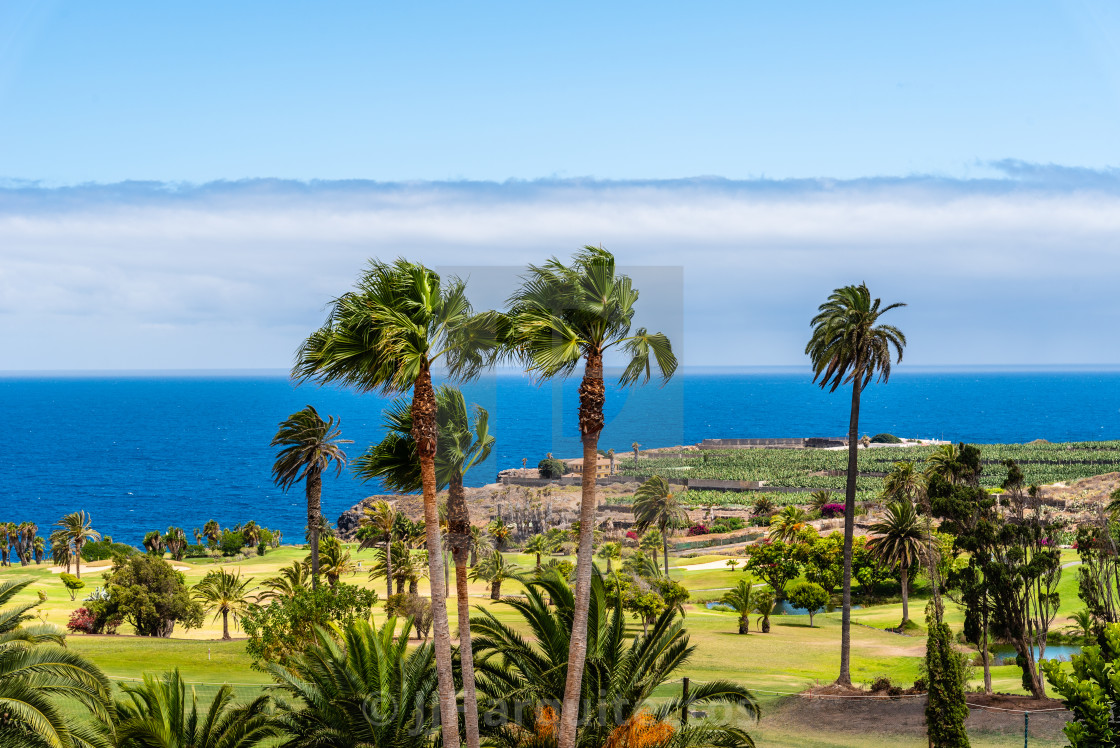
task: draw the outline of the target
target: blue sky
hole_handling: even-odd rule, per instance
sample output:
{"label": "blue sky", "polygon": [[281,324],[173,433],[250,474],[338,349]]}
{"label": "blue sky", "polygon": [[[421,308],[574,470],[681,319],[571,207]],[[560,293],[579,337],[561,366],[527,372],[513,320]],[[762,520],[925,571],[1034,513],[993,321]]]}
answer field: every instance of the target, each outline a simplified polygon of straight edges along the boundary
{"label": "blue sky", "polygon": [[645,298],[674,298],[648,314],[680,328],[688,364],[799,364],[808,317],[832,287],[865,280],[885,298],[911,302],[900,314],[917,364],[1120,363],[1112,284],[1119,262],[1120,9],[1099,2],[450,4],[294,3],[73,3],[13,1],[0,5],[0,334],[8,341],[0,369],[283,367],[330,297],[347,288],[367,257],[406,254],[434,265],[508,268],[601,241],[655,287]]}

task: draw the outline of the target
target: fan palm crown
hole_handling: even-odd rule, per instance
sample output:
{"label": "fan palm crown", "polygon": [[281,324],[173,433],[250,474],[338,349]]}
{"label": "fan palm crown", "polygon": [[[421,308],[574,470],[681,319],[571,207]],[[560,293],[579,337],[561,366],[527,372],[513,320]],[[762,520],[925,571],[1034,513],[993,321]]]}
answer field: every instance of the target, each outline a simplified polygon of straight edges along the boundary
{"label": "fan palm crown", "polygon": [[720,599],[721,603],[730,607],[739,615],[739,634],[749,634],[749,617],[755,610],[758,596],[754,593],[751,581],[740,578],[734,588],[724,593]]}

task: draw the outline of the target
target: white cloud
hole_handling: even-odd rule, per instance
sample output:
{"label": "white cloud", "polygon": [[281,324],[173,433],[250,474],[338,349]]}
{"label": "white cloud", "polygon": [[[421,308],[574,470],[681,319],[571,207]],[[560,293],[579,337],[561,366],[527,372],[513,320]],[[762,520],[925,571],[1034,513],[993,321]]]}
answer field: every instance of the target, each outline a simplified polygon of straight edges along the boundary
{"label": "white cloud", "polygon": [[[717,179],[646,182],[542,181],[538,182],[381,184],[354,182],[299,183],[262,181],[191,186],[132,184],[44,189],[19,184],[0,190],[0,331],[8,342],[0,369],[286,366],[300,337],[321,321],[323,304],[349,287],[367,258],[403,255],[437,266],[518,266],[594,242],[613,250],[623,264],[681,266],[685,275],[683,342],[687,364],[798,363],[809,316],[831,288],[863,280],[887,299],[910,302],[897,318],[911,338],[910,357],[919,363],[1120,362],[1111,281],[1120,269],[1120,181],[1115,174],[1006,163],[1002,180],[958,181],[922,177],[855,181],[731,182]],[[658,303],[649,286],[643,302]]]}

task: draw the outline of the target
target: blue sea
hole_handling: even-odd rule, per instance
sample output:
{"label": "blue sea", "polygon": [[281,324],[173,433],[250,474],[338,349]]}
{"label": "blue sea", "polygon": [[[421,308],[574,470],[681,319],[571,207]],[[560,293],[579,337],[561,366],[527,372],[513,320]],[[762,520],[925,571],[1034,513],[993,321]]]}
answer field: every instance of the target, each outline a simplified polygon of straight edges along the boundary
{"label": "blue sea", "polygon": [[[270,473],[275,451],[268,444],[281,420],[308,404],[341,419],[343,436],[355,442],[346,449],[352,458],[380,439],[384,398],[342,389],[292,385],[283,372],[195,374],[0,375],[0,410],[4,417],[0,521],[35,521],[44,535],[61,515],[82,508],[90,513],[96,528],[120,541],[138,543],[146,531],[175,525],[190,530],[213,518],[224,526],[252,519],[294,540],[302,538],[305,512],[302,486],[285,495],[272,484]],[[872,384],[863,397],[860,431],[983,443],[1120,439],[1120,369],[899,369],[886,385]],[[608,392],[607,425],[600,446],[625,453],[635,441],[647,448],[699,442],[703,438],[837,436],[847,432],[850,390],[830,394],[813,385],[805,368],[744,370],[684,369],[669,383]],[[559,457],[579,456],[576,379],[538,386],[518,374],[499,372],[463,388],[468,400],[488,409],[497,445],[491,458],[467,475],[470,486],[492,482],[500,469],[535,464],[550,451]],[[381,487],[359,482],[346,472],[325,482],[322,511],[330,519]]]}

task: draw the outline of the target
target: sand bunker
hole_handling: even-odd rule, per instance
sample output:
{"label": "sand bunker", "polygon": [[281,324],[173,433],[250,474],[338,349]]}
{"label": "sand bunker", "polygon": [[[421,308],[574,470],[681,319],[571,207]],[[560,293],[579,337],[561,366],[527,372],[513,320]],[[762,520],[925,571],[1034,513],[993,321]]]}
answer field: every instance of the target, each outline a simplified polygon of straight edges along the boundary
{"label": "sand bunker", "polygon": [[[98,574],[110,570],[112,566],[111,562],[107,562],[96,565],[90,565],[82,564],[81,569],[81,575],[92,574]],[[53,566],[48,571],[53,574],[60,574],[68,571],[66,566]],[[177,571],[186,571],[192,568],[184,565],[172,564],[173,569]],[[76,567],[72,565],[69,570],[69,573],[76,574]]]}

